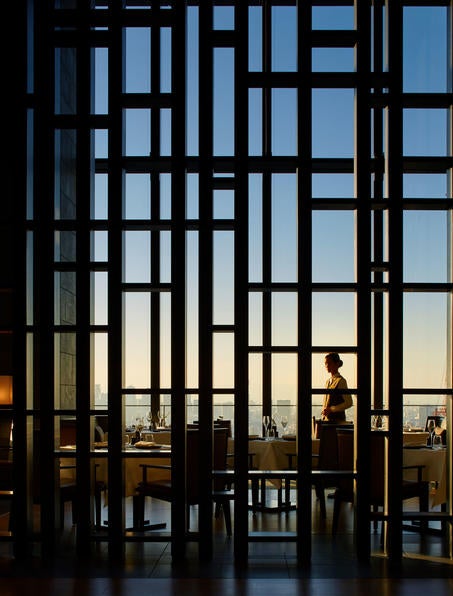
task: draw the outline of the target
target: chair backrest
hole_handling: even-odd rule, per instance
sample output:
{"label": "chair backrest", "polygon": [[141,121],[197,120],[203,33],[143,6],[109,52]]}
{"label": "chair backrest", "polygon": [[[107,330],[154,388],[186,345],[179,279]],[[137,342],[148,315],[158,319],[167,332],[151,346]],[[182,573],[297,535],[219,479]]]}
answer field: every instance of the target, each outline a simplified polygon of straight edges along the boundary
{"label": "chair backrest", "polygon": [[318,469],[323,470],[334,470],[338,468],[338,456],[337,433],[337,428],[340,426],[346,429],[349,428],[353,428],[352,425],[341,424],[339,425],[335,423],[318,421],[317,425],[319,440],[319,450]]}
{"label": "chair backrest", "polygon": [[218,419],[214,421],[214,428],[224,428],[228,430],[228,437],[232,437],[231,424],[231,420]]}
{"label": "chair backrest", "polygon": [[[199,463],[200,445],[199,430],[195,429],[187,429],[187,447],[188,461],[190,465],[187,476],[187,497],[188,503],[197,503],[199,499],[199,484],[200,478]],[[228,429],[224,428],[214,428],[213,435],[213,457],[212,470],[226,470],[228,434]],[[222,490],[225,486],[225,480],[219,479],[214,480],[214,490]]]}
{"label": "chair backrest", "polygon": [[[338,457],[338,470],[352,471],[354,467],[354,433],[352,428],[343,428],[344,425],[339,425],[336,429]],[[343,498],[348,495],[352,502],[353,496],[353,479],[339,479],[338,483],[338,487],[342,492]]]}
{"label": "chair backrest", "polygon": [[384,504],[385,480],[385,434],[379,431],[372,431],[370,437],[370,502],[374,504]]}

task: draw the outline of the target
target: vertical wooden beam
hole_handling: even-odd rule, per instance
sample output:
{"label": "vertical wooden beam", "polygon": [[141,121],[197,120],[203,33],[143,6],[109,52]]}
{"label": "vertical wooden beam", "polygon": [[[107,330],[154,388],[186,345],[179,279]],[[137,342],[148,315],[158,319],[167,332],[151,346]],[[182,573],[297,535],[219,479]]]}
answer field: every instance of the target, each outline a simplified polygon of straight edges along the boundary
{"label": "vertical wooden beam", "polygon": [[249,372],[248,355],[248,236],[249,220],[248,205],[249,201],[248,192],[248,87],[247,83],[248,65],[248,6],[240,0],[235,1],[235,22],[236,42],[234,60],[234,87],[235,135],[234,160],[235,186],[234,198],[235,226],[234,257],[234,276],[235,296],[234,300],[235,326],[234,346],[235,386],[235,417],[234,421],[235,435],[235,469],[236,475],[234,487],[235,493],[234,518],[234,558],[237,567],[243,567],[247,564],[248,548],[248,442],[249,408],[248,381]]}
{"label": "vertical wooden beam", "polygon": [[358,475],[357,494],[356,550],[358,559],[367,560],[370,554],[369,518],[369,487],[370,471],[369,466],[371,386],[371,299],[371,204],[370,199],[371,177],[371,116],[370,101],[371,87],[370,74],[371,52],[371,33],[370,28],[371,16],[370,3],[366,0],[355,0],[355,14],[358,42],[355,49],[356,55],[357,87],[355,91],[355,153],[354,158],[355,180],[355,197],[357,201],[356,228],[357,296],[357,384],[355,448]]}
{"label": "vertical wooden beam", "polygon": [[297,504],[297,557],[299,565],[306,566],[310,565],[312,550],[311,536],[312,530],[312,481],[311,477],[312,457],[311,425],[312,413],[312,401],[311,397],[312,385],[312,164],[312,51],[311,44],[312,12],[312,2],[298,2],[297,7],[298,39],[297,55],[298,81],[298,136],[297,203],[298,231],[298,316],[297,324],[298,334],[297,425],[298,479]]}
{"label": "vertical wooden beam", "polygon": [[387,123],[386,170],[388,188],[389,214],[389,354],[389,420],[388,495],[389,529],[388,552],[392,564],[400,565],[402,556],[402,431],[403,375],[403,243],[402,239],[403,221],[403,204],[402,200],[403,188],[403,118],[402,95],[402,49],[403,9],[401,3],[387,0],[386,4],[389,89],[388,94]]}
{"label": "vertical wooden beam", "polygon": [[186,528],[186,396],[185,390],[186,339],[186,277],[185,198],[186,194],[185,187],[186,176],[185,165],[185,134],[186,129],[185,110],[186,76],[186,31],[185,26],[186,2],[177,2],[173,7],[175,20],[172,32],[172,92],[173,100],[172,123],[172,185],[171,198],[172,220],[171,257],[172,282],[171,291],[171,330],[172,342],[171,346],[172,426],[172,436],[177,437],[172,443],[172,481],[175,497],[172,503],[171,515],[172,531],[172,554],[175,560],[180,558],[185,554]]}

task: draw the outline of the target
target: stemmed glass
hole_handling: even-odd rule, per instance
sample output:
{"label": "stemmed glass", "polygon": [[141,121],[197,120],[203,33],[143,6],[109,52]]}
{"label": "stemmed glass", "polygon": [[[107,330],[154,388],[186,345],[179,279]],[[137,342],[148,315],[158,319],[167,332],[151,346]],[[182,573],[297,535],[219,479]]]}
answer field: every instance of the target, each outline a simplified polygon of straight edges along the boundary
{"label": "stemmed glass", "polygon": [[435,434],[435,421],[433,420],[429,420],[427,429],[429,433],[429,443],[432,447],[433,443],[433,439]]}
{"label": "stemmed glass", "polygon": [[288,417],[286,416],[282,416],[281,419],[282,429],[283,427],[282,435],[285,434],[285,430],[288,424]]}
{"label": "stemmed glass", "polygon": [[271,422],[270,420],[270,416],[263,416],[264,435],[266,439],[266,441],[269,437],[269,430]]}

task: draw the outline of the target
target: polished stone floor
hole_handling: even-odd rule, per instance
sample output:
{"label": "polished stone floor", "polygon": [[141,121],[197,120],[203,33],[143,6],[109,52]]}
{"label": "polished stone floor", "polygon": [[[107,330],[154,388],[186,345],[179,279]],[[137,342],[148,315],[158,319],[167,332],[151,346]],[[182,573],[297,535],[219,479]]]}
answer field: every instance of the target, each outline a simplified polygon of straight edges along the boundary
{"label": "polished stone floor", "polygon": [[[314,499],[313,506],[312,543],[312,562],[309,568],[300,568],[297,563],[296,548],[293,543],[250,543],[247,569],[239,569],[234,565],[232,540],[226,537],[222,520],[215,521],[214,556],[210,563],[201,563],[198,558],[197,544],[189,542],[186,560],[176,565],[172,561],[169,542],[136,542],[127,544],[124,565],[112,567],[108,562],[107,543],[101,542],[95,546],[89,562],[82,565],[74,558],[74,542],[75,528],[71,526],[70,508],[66,512],[66,521],[58,556],[55,561],[44,561],[38,556],[22,564],[15,562],[11,555],[9,544],[0,543],[0,596],[16,596],[31,593],[67,596],[139,594],[143,592],[168,595],[212,594],[216,596],[231,595],[303,594],[316,595],[409,595],[414,596],[430,594],[441,596],[453,594],[453,565],[445,539],[440,536],[427,536],[422,538],[418,532],[404,532],[404,556],[399,569],[392,569],[380,550],[380,533],[369,532],[373,553],[368,565],[362,565],[357,562],[353,538],[353,512],[349,506],[343,508],[338,536],[333,540],[331,535],[332,501],[327,501],[327,521],[322,521],[319,516],[318,505]],[[263,531],[291,530],[295,528],[296,511],[287,514],[265,513],[249,514],[249,529]],[[153,501],[152,514],[162,520],[169,520],[168,504]],[[196,508],[191,521],[196,525]]]}

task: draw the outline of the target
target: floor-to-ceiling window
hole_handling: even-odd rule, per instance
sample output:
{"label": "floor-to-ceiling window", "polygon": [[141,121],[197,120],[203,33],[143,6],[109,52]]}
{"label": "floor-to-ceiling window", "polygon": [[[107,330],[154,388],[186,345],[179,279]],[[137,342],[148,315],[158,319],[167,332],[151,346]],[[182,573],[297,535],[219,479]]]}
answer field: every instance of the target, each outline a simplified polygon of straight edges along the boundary
{"label": "floor-to-ceiling window", "polygon": [[[28,3],[28,77],[25,87],[24,160],[28,183],[16,190],[23,230],[22,266],[17,268],[27,285],[14,329],[22,346],[15,367],[0,373],[27,376],[13,381],[17,428],[30,437],[26,448],[15,445],[15,461],[29,471],[21,485],[29,497],[18,500],[18,523],[51,553],[58,544],[59,511],[64,502],[61,466],[73,477],[79,515],[75,548],[81,553],[94,541],[107,541],[112,556],[120,554],[125,542],[139,539],[129,529],[131,498],[124,445],[126,431],[149,422],[172,428],[172,473],[178,483],[167,533],[140,536],[141,541],[171,540],[175,556],[184,552],[186,539],[198,539],[202,554],[213,549],[210,486],[213,420],[232,420],[235,460],[234,548],[238,559],[246,558],[248,541],[256,539],[248,511],[248,435],[263,434],[263,415],[274,421],[279,433],[296,434],[298,452],[297,521],[281,539],[296,542],[300,560],[311,558],[311,417],[319,418],[326,386],[325,353],[339,352],[354,405],[346,414],[356,427],[356,542],[359,555],[370,555],[369,442],[372,422],[378,415],[387,433],[387,498],[382,517],[389,531],[385,548],[392,557],[400,558],[404,546],[401,496],[402,428],[425,427],[427,416],[436,416],[448,431],[451,426],[452,366],[451,354],[452,44],[452,2],[271,1],[63,1]],[[199,505],[198,522],[186,533],[184,481],[186,470],[185,427],[196,420],[207,449],[199,461],[206,495]],[[108,488],[108,508],[103,509],[102,532],[94,514],[100,475]],[[443,502],[433,510],[434,523],[451,514],[451,479]],[[101,456],[94,449],[99,425],[108,435],[108,452]],[[451,470],[451,452],[447,447],[444,466]],[[77,445],[77,454],[61,446]]]}

